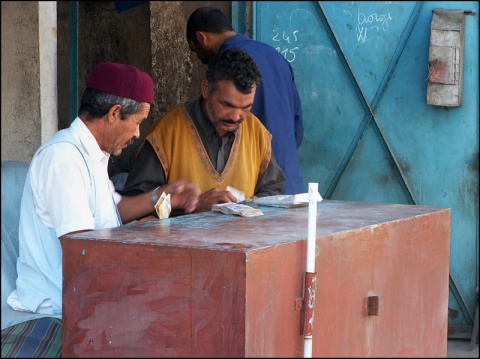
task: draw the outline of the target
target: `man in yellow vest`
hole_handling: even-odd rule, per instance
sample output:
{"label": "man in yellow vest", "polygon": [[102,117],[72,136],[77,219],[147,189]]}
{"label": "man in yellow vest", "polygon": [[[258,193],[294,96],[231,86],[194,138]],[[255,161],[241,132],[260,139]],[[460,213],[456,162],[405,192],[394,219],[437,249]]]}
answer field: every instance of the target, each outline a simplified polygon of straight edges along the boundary
{"label": "man in yellow vest", "polygon": [[193,182],[200,188],[201,193],[195,212],[210,211],[213,204],[237,201],[236,197],[225,188],[230,186],[244,192],[246,198],[254,198],[280,194],[285,183],[285,177],[274,156],[271,144],[272,136],[256,116],[250,112],[254,99],[256,88],[261,80],[261,73],[255,61],[243,50],[233,48],[222,52],[208,64],[206,76],[201,83],[201,96],[197,99],[175,107],[152,124],[132,165],[122,193],[126,195],[134,195],[144,192],[149,192],[156,187],[181,179]]}

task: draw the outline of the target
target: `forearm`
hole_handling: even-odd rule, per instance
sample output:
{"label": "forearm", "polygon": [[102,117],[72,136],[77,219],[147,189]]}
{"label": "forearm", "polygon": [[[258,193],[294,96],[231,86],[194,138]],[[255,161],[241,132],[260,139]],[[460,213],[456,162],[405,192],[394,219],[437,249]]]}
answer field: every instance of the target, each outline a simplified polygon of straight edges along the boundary
{"label": "forearm", "polygon": [[141,193],[150,192],[158,186],[162,186],[166,184],[163,168],[157,156],[149,142],[146,142],[137,155],[130,169],[125,185],[121,194],[130,196],[137,195]]}
{"label": "forearm", "polygon": [[294,85],[294,102],[295,124],[295,136],[297,148],[299,148],[303,140],[304,134],[304,127],[302,109],[301,101],[297,90],[295,84]]}
{"label": "forearm", "polygon": [[303,121],[301,116],[296,115],[295,124],[295,137],[297,149],[298,149],[303,141],[304,132]]}
{"label": "forearm", "polygon": [[[118,210],[123,223],[125,224],[130,222],[144,217],[150,215],[156,215],[155,209],[151,199],[151,192],[147,192],[134,196],[122,196],[121,201],[117,205]],[[158,189],[156,193],[161,193]]]}
{"label": "forearm", "polygon": [[125,223],[148,216],[157,216],[155,205],[163,193],[170,196],[170,204],[172,213],[178,214],[183,213],[192,213],[195,209],[198,203],[200,192],[199,188],[192,183],[182,180],[178,180],[174,182],[154,189],[154,190],[134,196],[123,196],[121,201],[117,205],[122,221]]}
{"label": "forearm", "polygon": [[272,155],[272,158],[266,170],[263,174],[259,176],[256,186],[254,195],[258,197],[262,197],[281,194],[283,188],[286,180],[283,172],[276,162],[274,155]]}

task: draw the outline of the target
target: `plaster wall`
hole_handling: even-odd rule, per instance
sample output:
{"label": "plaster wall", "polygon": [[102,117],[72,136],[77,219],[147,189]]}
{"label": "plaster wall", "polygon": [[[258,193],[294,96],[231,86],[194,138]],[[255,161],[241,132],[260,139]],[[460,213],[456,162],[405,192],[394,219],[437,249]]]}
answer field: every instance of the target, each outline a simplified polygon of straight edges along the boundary
{"label": "plaster wall", "polygon": [[[78,22],[78,104],[85,86],[86,77],[97,62],[112,61],[132,64],[153,75],[155,90],[155,102],[148,120],[142,124],[140,137],[118,157],[112,158],[109,168],[111,174],[128,170],[150,124],[170,108],[200,95],[200,81],[206,68],[189,49],[185,38],[186,22],[191,13],[197,8],[203,6],[216,6],[231,17],[231,1],[150,1],[117,13],[114,1],[103,1],[95,2],[79,1]],[[57,25],[46,38],[39,35],[39,2],[1,1],[2,31],[2,89],[1,136],[2,160],[22,160],[29,161],[42,142],[42,128],[48,132],[68,127],[71,122],[69,111],[70,98],[70,13],[68,1],[56,1]],[[58,91],[58,125],[42,122],[41,93],[41,61],[40,48],[45,49],[44,39],[55,40],[55,35],[57,43],[57,70],[49,68],[47,74],[57,79],[51,91]],[[45,106],[42,112],[50,118],[56,115],[51,107],[47,113]],[[52,101],[51,95],[47,100]]]}
{"label": "plaster wall", "polygon": [[1,8],[1,134],[1,160],[17,160],[30,161],[37,148],[41,145],[42,137],[42,130],[40,104],[40,63],[39,40],[39,2],[33,1],[22,2],[18,1],[1,1]]}
{"label": "plaster wall", "polygon": [[[78,104],[85,86],[86,77],[97,62],[112,61],[131,64],[151,74],[154,80],[155,102],[148,119],[140,126],[141,137],[123,151],[121,155],[111,158],[109,169],[111,175],[120,172],[128,172],[145,134],[152,122],[172,107],[200,95],[200,80],[206,68],[189,49],[185,36],[187,19],[197,7],[212,5],[221,9],[231,17],[231,3],[210,1],[203,2],[165,1],[150,1],[117,13],[114,1],[91,2],[79,1],[78,84]],[[69,5],[66,0],[58,3],[58,77],[59,99],[59,128],[66,128],[69,124]]]}

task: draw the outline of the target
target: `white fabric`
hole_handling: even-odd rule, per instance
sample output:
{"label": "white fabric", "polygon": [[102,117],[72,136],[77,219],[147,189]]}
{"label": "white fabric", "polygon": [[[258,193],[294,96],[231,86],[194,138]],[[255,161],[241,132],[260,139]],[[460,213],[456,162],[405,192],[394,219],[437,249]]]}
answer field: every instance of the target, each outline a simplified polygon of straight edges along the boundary
{"label": "white fabric", "polygon": [[[90,189],[89,173],[82,156],[76,148],[68,143],[61,143],[48,147],[42,151],[32,163],[31,176],[33,194],[37,213],[48,227],[55,228],[58,237],[70,232],[88,229],[100,229],[118,226],[115,207],[111,205],[114,188],[107,171],[109,155],[101,150],[94,137],[82,121],[78,118],[70,125],[73,131],[94,163],[94,168],[89,169],[94,173],[96,187],[104,196],[96,199],[96,212],[94,217],[89,208],[88,202]],[[117,204],[121,197],[117,192],[115,200]]]}
{"label": "white fabric", "polygon": [[[23,305],[18,298],[16,290],[14,290],[7,299],[7,303],[12,307],[12,309],[19,311],[24,311],[29,312],[30,310]],[[50,298],[47,298],[40,304],[36,312],[36,313],[40,314],[44,314],[53,315],[53,310]]]}
{"label": "white fabric", "polygon": [[[20,255],[17,262],[18,277],[16,283],[16,290],[9,297],[8,301],[13,304],[12,309],[23,308],[38,313],[47,309],[50,300],[54,315],[61,314],[62,282],[62,252],[59,237],[74,231],[109,228],[121,225],[118,218],[116,205],[122,197],[115,190],[107,171],[109,155],[101,150],[92,134],[81,120],[77,117],[70,127],[71,132],[89,161],[86,161],[75,145],[67,142],[58,142],[47,146],[34,156],[27,180],[30,180],[32,197],[23,193],[22,205],[35,209],[40,226],[32,228],[32,223],[26,223],[20,219],[19,241]],[[88,201],[94,198],[93,214]],[[91,182],[89,170],[93,176],[94,186]],[[87,163],[92,165],[87,170]],[[30,207],[29,197],[33,202]]]}

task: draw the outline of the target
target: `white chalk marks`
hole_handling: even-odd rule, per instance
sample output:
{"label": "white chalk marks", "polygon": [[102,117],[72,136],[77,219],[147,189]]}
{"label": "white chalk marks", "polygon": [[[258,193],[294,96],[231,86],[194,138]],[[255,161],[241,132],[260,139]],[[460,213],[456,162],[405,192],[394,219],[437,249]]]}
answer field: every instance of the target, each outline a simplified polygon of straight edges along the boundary
{"label": "white chalk marks", "polygon": [[[356,35],[357,41],[361,43],[365,43],[367,36],[368,30],[375,31],[376,33],[385,32],[388,30],[389,23],[392,19],[391,13],[389,12],[379,14],[375,12],[370,13],[370,14],[362,12],[358,8],[357,14]],[[343,14],[347,16],[353,16],[350,11],[344,9]]]}
{"label": "white chalk marks", "polygon": [[[299,40],[302,36],[307,36],[313,34],[318,28],[318,22],[315,16],[305,9],[295,9],[290,14],[286,20],[287,23],[282,27],[272,30],[273,34],[272,40],[277,51],[281,53],[289,62],[294,62],[301,47]],[[281,20],[285,17],[277,13],[276,18]]]}

